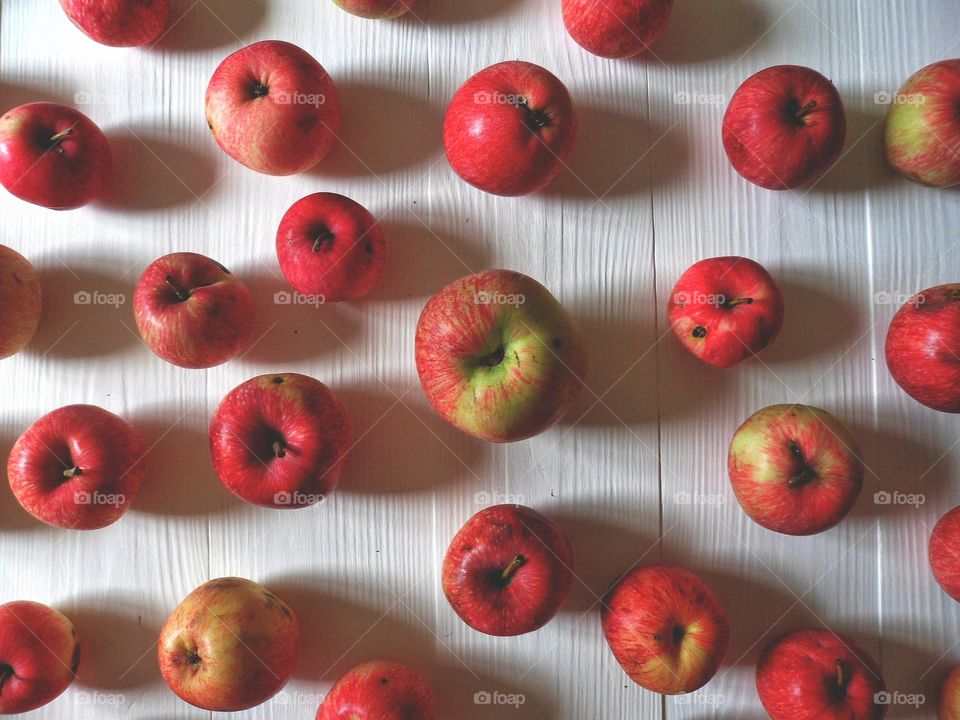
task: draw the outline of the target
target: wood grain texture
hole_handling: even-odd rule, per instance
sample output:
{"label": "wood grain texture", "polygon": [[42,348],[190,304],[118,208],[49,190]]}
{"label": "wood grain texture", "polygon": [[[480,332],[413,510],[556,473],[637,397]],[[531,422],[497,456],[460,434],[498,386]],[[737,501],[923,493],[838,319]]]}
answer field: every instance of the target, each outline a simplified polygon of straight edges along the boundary
{"label": "wood grain texture", "polygon": [[[415,17],[380,23],[353,18],[325,0],[172,0],[174,25],[154,50],[101,48],[74,29],[53,0],[4,0],[0,9],[0,98],[5,108],[40,99],[76,104],[107,132],[117,157],[118,181],[108,200],[72,213],[56,214],[0,194],[5,243],[27,255],[41,271],[47,303],[39,335],[26,351],[2,363],[7,399],[0,421],[3,457],[24,428],[46,411],[73,402],[95,403],[131,419],[151,442],[148,478],[135,507],[117,525],[95,533],[68,533],[41,527],[19,509],[7,490],[0,499],[0,600],[31,599],[55,605],[76,621],[85,648],[79,681],[62,697],[36,718],[203,718],[167,690],[155,665],[155,639],[167,615],[190,590],[211,577],[234,574],[265,582],[295,608],[306,631],[302,663],[287,689],[243,718],[309,718],[337,676],[364,659],[390,657],[422,667],[439,691],[443,717],[560,720],[765,717],[753,687],[753,666],[766,641],[795,626],[825,626],[850,634],[880,661],[891,690],[927,695],[921,708],[893,706],[888,717],[932,717],[935,684],[960,654],[957,606],[939,590],[927,569],[925,543],[934,521],[960,500],[956,419],[925,410],[898,391],[881,358],[886,326],[896,307],[883,299],[956,279],[960,210],[955,193],[930,191],[898,179],[884,165],[880,143],[884,106],[874,101],[924,64],[960,53],[958,19],[951,0],[680,0],[667,33],[648,58],[616,62],[590,56],[565,36],[557,0],[422,0]],[[461,275],[492,267],[517,269],[542,281],[581,320],[592,352],[588,386],[564,422],[534,440],[506,447],[479,444],[443,424],[422,397],[413,362],[413,329],[426,297]],[[207,453],[206,423],[223,395],[252,375],[279,370],[312,374],[343,396],[357,441],[341,490],[321,506],[288,514],[246,507],[216,483]],[[252,41],[286,39],[307,49],[332,73],[346,112],[341,145],[315,170],[289,179],[258,176],[225,157],[209,136],[201,108],[206,82],[225,55]],[[524,199],[493,198],[458,181],[443,158],[440,127],[447,99],[468,76],[493,62],[519,58],[542,64],[568,84],[581,128],[568,169],[544,194]],[[725,451],[736,425],[757,409],[781,401],[822,406],[852,427],[870,471],[852,518],[821,536],[798,539],[768,533],[744,517],[726,480]],[[502,501],[524,502],[556,518],[573,543],[577,580],[560,616],[535,635],[509,639],[483,637],[458,621],[441,594],[438,569],[450,537],[481,506]],[[730,653],[716,680],[689,698],[664,700],[631,684],[608,651],[599,629],[599,597],[632,564],[656,560],[684,564],[705,576],[727,606],[734,633]],[[846,102],[849,127],[845,156],[813,190],[774,194],[749,185],[731,170],[720,144],[720,123],[728,98],[747,75],[779,62],[809,65],[835,80]],[[133,284],[152,259],[176,250],[194,250],[220,260],[247,282],[257,301],[256,344],[242,359],[201,373],[174,368],[153,357],[137,338],[130,305]],[[272,248],[278,220],[295,199],[324,189],[352,196],[381,220],[391,248],[384,284],[362,304],[313,308],[276,305],[273,293],[286,288]],[[697,363],[668,335],[665,301],[679,273],[700,258],[731,254],[754,257],[776,276],[788,304],[783,335],[759,361],[723,373]],[[481,691],[524,694],[519,709],[474,704]],[[874,504],[879,491],[925,494],[920,508]],[[122,294],[118,307],[75,304],[75,292]]]}

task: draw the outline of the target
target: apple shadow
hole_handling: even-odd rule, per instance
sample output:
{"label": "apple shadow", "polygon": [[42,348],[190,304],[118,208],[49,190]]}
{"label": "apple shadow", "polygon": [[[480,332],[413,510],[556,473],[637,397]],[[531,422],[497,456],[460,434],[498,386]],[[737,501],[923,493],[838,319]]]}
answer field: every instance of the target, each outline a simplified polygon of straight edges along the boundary
{"label": "apple shadow", "polygon": [[[728,0],[722,4],[711,0],[686,0],[674,4],[672,14],[667,28],[663,35],[651,48],[658,58],[669,64],[688,64],[712,62],[728,57],[740,58],[760,40],[768,27],[768,17],[762,6],[755,0]],[[642,54],[637,59],[650,61],[649,54]]]}
{"label": "apple shadow", "polygon": [[50,88],[49,78],[36,78],[36,82],[22,83],[20,77],[15,84],[5,80],[0,81],[0,113],[4,113],[9,110],[25,104],[40,102],[53,102],[71,106],[75,105],[76,96],[55,90]]}
{"label": "apple shadow", "polygon": [[420,20],[428,26],[441,25],[454,25],[489,20],[497,16],[505,14],[511,6],[518,6],[522,0],[488,0],[484,2],[475,2],[467,0],[421,0],[413,6],[414,17],[409,13],[400,17],[408,22],[420,24]]}
{"label": "apple shadow", "polygon": [[[504,673],[493,673],[478,670],[467,662],[453,657],[450,661],[436,663],[433,671],[434,685],[437,690],[440,716],[465,720],[487,720],[492,717],[508,718],[513,717],[535,718],[539,720],[558,720],[559,716],[555,703],[544,694],[532,691],[533,679],[529,686],[521,685],[517,677]],[[502,714],[498,716],[491,715],[491,706],[478,699],[484,695],[488,696],[494,692],[509,696],[523,696],[523,703],[517,706],[502,705]],[[545,678],[541,686],[555,680]]]}
{"label": "apple shadow", "polygon": [[[888,692],[925,696],[926,702],[921,708],[927,708],[931,713],[935,712],[940,687],[947,674],[957,662],[956,654],[951,659],[949,650],[941,655],[939,648],[935,651],[917,645],[915,640],[916,630],[909,627],[902,627],[896,621],[884,623],[883,636],[880,640],[880,657],[873,657],[880,665]],[[921,710],[909,705],[891,705],[889,717],[918,717]],[[952,645],[952,641],[947,641],[944,646]]]}
{"label": "apple shadow", "polygon": [[429,100],[413,96],[386,85],[378,86],[348,78],[337,83],[343,114],[342,130],[330,154],[307,173],[311,176],[331,181],[345,177],[381,176],[402,169],[422,164],[442,150],[442,116]]}
{"label": "apple shadow", "polygon": [[247,266],[238,269],[237,273],[251,293],[256,309],[251,347],[239,358],[244,361],[288,364],[317,358],[325,354],[345,352],[344,344],[349,345],[359,334],[363,320],[362,303],[324,303],[295,293],[278,268],[271,272],[262,266],[252,267]]}
{"label": "apple shadow", "polygon": [[231,46],[239,46],[247,44],[244,39],[261,25],[268,12],[268,0],[204,0],[200,3],[193,0],[170,0],[170,19],[166,33],[153,48],[160,51],[178,51],[186,53],[200,50]]}
{"label": "apple shadow", "polygon": [[40,358],[51,357],[74,359],[111,355],[140,342],[133,315],[132,306],[134,279],[126,281],[71,261],[70,265],[64,264],[38,267],[43,293],[43,309],[37,333],[25,351]]}
{"label": "apple shadow", "polygon": [[210,155],[172,143],[153,134],[148,129],[137,128],[109,133],[108,138],[113,153],[114,171],[107,194],[97,203],[110,209],[122,211],[146,211],[193,203],[206,195],[216,181],[214,162]]}
{"label": "apple shadow", "polygon": [[0,492],[0,531],[22,531],[41,530],[47,527],[43,523],[32,516],[22,508],[10,488],[6,462],[15,443],[20,434],[27,429],[29,423],[20,428],[12,428],[0,435],[0,456],[3,460],[2,465],[2,478]]}

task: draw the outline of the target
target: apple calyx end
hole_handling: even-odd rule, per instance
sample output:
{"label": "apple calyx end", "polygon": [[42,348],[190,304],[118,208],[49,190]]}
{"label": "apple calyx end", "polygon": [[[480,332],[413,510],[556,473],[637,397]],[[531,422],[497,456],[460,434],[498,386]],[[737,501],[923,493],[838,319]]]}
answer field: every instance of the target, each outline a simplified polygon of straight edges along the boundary
{"label": "apple calyx end", "polygon": [[197,651],[193,650],[189,650],[186,654],[187,663],[193,666],[198,666],[202,663],[202,659]]}
{"label": "apple calyx end", "polygon": [[5,664],[0,664],[0,695],[2,695],[3,688],[9,679],[15,676],[12,666]]}
{"label": "apple calyx end", "polygon": [[261,82],[257,80],[254,84],[251,90],[252,94],[254,98],[261,98],[267,96],[269,93],[269,88]]}
{"label": "apple calyx end", "polygon": [[510,583],[516,571],[527,562],[526,558],[521,555],[516,555],[502,572],[500,577],[503,587]]}

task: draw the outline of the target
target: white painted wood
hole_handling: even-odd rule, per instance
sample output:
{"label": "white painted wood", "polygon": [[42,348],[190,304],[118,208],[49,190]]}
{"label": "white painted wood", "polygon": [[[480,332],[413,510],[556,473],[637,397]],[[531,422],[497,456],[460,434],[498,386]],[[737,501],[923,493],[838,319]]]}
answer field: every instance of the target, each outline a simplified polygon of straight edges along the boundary
{"label": "white painted wood", "polygon": [[[67,214],[51,213],[0,194],[4,239],[41,268],[48,302],[38,339],[1,367],[7,400],[0,422],[3,455],[26,426],[44,412],[71,402],[94,402],[129,418],[154,442],[144,494],[121,523],[97,533],[65,533],[41,527],[20,511],[8,491],[0,491],[0,600],[27,598],[54,604],[76,620],[85,646],[80,680],[37,718],[201,718],[166,689],[156,668],[154,640],[167,615],[187,592],[209,578],[233,573],[266,582],[295,607],[305,627],[305,658],[283,694],[243,718],[310,718],[331,681],[360,660],[385,655],[421,666],[438,688],[444,717],[591,720],[598,718],[762,718],[752,668],[764,644],[781,631],[807,623],[847,632],[881,661],[891,690],[928,695],[922,709],[893,707],[890,717],[933,717],[933,688],[950,663],[960,661],[956,607],[935,585],[926,567],[925,542],[934,520],[960,500],[950,484],[960,460],[954,418],[924,410],[897,390],[882,362],[883,336],[895,308],[874,301],[878,292],[907,293],[956,278],[958,207],[955,194],[922,189],[895,177],[881,159],[878,91],[891,92],[920,65],[960,53],[956,8],[950,0],[683,0],[653,57],[621,63],[594,58],[565,37],[557,0],[423,1],[415,17],[380,24],[351,18],[329,2],[173,0],[175,25],[155,50],[101,48],[72,28],[53,0],[5,0],[0,8],[0,100],[5,108],[41,98],[79,104],[109,135],[118,158],[119,187],[108,202]],[[411,356],[414,324],[425,299],[448,280],[487,267],[512,267],[542,280],[583,321],[593,357],[589,388],[562,424],[530,442],[502,447],[476,443],[440,422],[422,397]],[[223,394],[251,375],[287,369],[317,376],[343,396],[359,439],[342,488],[323,506],[293,514],[258,510],[239,503],[214,480],[206,449],[206,423]],[[244,43],[285,38],[312,52],[339,83],[346,115],[344,143],[315,171],[282,180],[255,175],[225,157],[210,138],[203,119],[202,93],[217,62]],[[579,109],[580,133],[569,171],[540,197],[496,199],[460,183],[443,160],[440,136],[444,105],[457,86],[481,67],[515,57],[540,63],[565,80]],[[735,426],[756,409],[777,402],[809,402],[831,411],[853,427],[871,471],[852,518],[822,536],[795,540],[768,533],[744,518],[727,485],[724,453]],[[452,534],[485,503],[506,496],[555,515],[573,543],[578,580],[561,615],[537,634],[493,640],[469,630],[451,612],[439,587],[439,562]],[[719,676],[686,704],[636,688],[620,671],[599,634],[598,599],[614,579],[637,561],[661,560],[688,565],[708,578],[729,609],[734,634],[730,654]],[[848,104],[848,152],[826,179],[810,192],[770,193],[750,186],[730,169],[718,140],[725,101],[745,77],[765,66],[786,62],[812,66],[834,79]],[[154,358],[137,340],[129,301],[138,273],[155,257],[174,250],[202,251],[237,271],[256,295],[260,341],[243,359],[206,372],[181,371]],[[292,308],[273,305],[272,294],[283,287],[271,240],[283,211],[299,197],[320,189],[351,195],[383,220],[391,252],[386,279],[371,299],[350,307]],[[665,299],[680,272],[698,259],[740,253],[764,263],[781,283],[788,304],[784,334],[760,361],[723,373],[696,364],[665,332]],[[924,492],[921,509],[874,506],[874,491]],[[116,308],[74,305],[73,294],[81,290],[123,294],[128,302]],[[525,694],[520,710],[475,705],[479,690]]]}

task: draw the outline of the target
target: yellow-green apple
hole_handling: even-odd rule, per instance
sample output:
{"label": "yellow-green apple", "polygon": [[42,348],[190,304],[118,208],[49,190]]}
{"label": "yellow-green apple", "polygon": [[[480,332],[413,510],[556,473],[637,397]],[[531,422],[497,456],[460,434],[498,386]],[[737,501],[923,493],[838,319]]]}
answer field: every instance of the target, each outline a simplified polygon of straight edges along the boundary
{"label": "yellow-green apple", "polygon": [[364,662],[350,670],[337,681],[325,697],[316,714],[316,720],[438,720],[438,715],[436,699],[432,688],[418,671],[401,663],[383,660]]}
{"label": "yellow-green apple", "polygon": [[911,298],[900,308],[892,320],[886,336],[885,355],[887,366],[894,379],[907,394],[927,407],[946,413],[960,413],[960,284],[946,284],[924,290]]}
{"label": "yellow-green apple", "polygon": [[565,26],[570,35],[579,45],[595,55],[607,58],[625,58],[635,56],[647,50],[665,31],[672,11],[673,0],[562,0],[562,13]]}
{"label": "yellow-green apple", "polygon": [[257,172],[281,176],[302,172],[316,165],[332,148],[340,129],[341,111],[337,88],[326,70],[309,54],[295,45],[280,41],[262,41],[238,50],[223,61],[214,73],[206,92],[206,115],[209,128],[220,147],[235,160]]}
{"label": "yellow-green apple", "polygon": [[288,605],[262,585],[244,578],[228,577],[209,581],[192,591],[174,611],[161,630],[158,647],[158,659],[161,673],[168,686],[183,700],[199,708],[219,712],[232,712],[252,708],[271,698],[286,685],[299,660],[300,634],[298,620]]}
{"label": "yellow-green apple", "polygon": [[926,185],[945,188],[960,185],[960,58],[937,62],[925,67],[913,74],[893,97],[885,122],[884,143],[886,155],[890,163],[896,170],[912,180]]}
{"label": "yellow-green apple", "polygon": [[812,69],[800,66],[785,65],[771,67],[754,74],[739,87],[733,96],[723,119],[722,138],[727,155],[735,170],[747,180],[765,189],[780,190],[797,188],[813,184],[836,162],[842,152],[846,131],[846,123],[842,101],[834,85],[826,78]]}
{"label": "yellow-green apple", "polygon": [[159,258],[146,268],[137,283],[134,296],[134,316],[141,336],[148,348],[167,362],[186,368],[208,368],[230,360],[248,347],[253,325],[254,307],[252,297],[243,283],[221,264],[203,255],[187,252],[178,252]]}
{"label": "yellow-green apple", "polygon": [[756,355],[777,337],[782,326],[784,309],[782,295],[770,274],[758,262],[742,257],[720,257],[698,261],[683,273],[672,290],[668,303],[668,320],[674,333],[684,347],[700,360],[716,367],[728,367]]}
{"label": "yellow-green apple", "polygon": [[880,702],[885,691],[885,685],[877,664],[849,638],[825,629],[798,629],[776,638],[766,647],[759,660],[756,672],[756,684],[761,702],[772,720],[882,720],[888,707]]}
{"label": "yellow-green apple", "polygon": [[934,527],[929,540],[928,551],[929,562],[934,576],[941,588],[955,600],[960,601],[960,507],[956,507],[943,515]]}
{"label": "yellow-green apple", "polygon": [[307,196],[297,201],[285,214],[281,221],[276,240],[276,250],[282,272],[293,287],[302,294],[320,296],[326,301],[356,300],[370,292],[382,275],[386,258],[386,246],[382,229],[377,221],[363,206],[349,198],[335,193],[322,192]]}
{"label": "yellow-green apple", "polygon": [[216,475],[229,490],[245,501],[265,507],[284,509],[307,507],[323,500],[338,486],[351,444],[351,433],[346,411],[336,396],[321,382],[300,373],[258,375],[235,388],[222,400],[211,421],[209,431],[211,456]]}
{"label": "yellow-green apple", "polygon": [[81,207],[103,194],[112,171],[112,156],[108,141],[97,125],[82,113],[71,107],[49,102],[39,102],[20,106],[6,112],[0,119],[0,182],[11,194],[30,203],[57,210],[67,210]]}
{"label": "yellow-green apple", "polygon": [[546,69],[528,62],[508,61],[490,66],[474,75],[457,90],[446,111],[443,133],[446,156],[453,170],[465,181],[486,192],[503,196],[519,196],[542,190],[559,174],[571,152],[576,133],[576,120],[570,95],[563,83]]}
{"label": "yellow-green apple", "polygon": [[119,416],[93,405],[69,405],[50,412],[33,423],[16,441],[8,459],[8,479],[15,498],[27,512],[48,525],[68,529],[90,530],[104,527],[117,521],[133,502],[145,476],[147,444],[138,430]]}
{"label": "yellow-green apple", "polygon": [[695,574],[681,567],[658,564],[637,566],[618,582],[605,597],[601,610],[601,618],[603,633],[617,661],[632,680],[648,690],[669,695],[692,692],[703,686],[714,676],[728,649],[729,631],[725,610],[714,592]]}
{"label": "yellow-green apple", "polygon": [[476,630],[493,636],[513,636],[536,631],[554,617],[565,600],[572,582],[572,552],[566,537],[554,522],[533,509],[519,505],[499,505],[486,508],[473,515],[455,535],[445,555],[442,570],[442,586],[448,602],[462,620]]}
{"label": "yellow-green apple", "polygon": [[937,715],[937,720],[960,720],[960,666],[955,666],[950,671],[941,684],[939,689]]}
{"label": "yellow-green apple", "polygon": [[810,406],[781,404],[763,408],[744,421],[733,436],[728,455],[728,470],[734,492],[742,508],[750,518],[765,528],[788,535],[811,535],[831,528],[847,516],[862,488],[864,468],[856,440],[845,425],[824,410]]}
{"label": "yellow-green apple", "polygon": [[76,628],[69,619],[54,609],[39,603],[28,601],[15,601],[0,605],[0,715],[25,713],[49,703],[65,691],[75,678],[80,658],[80,649]]}
{"label": "yellow-green apple", "polygon": [[60,0],[60,4],[71,21],[83,32],[92,39],[104,45],[116,47],[132,47],[152,44],[157,41],[166,29],[169,11],[169,0]]}
{"label": "yellow-green apple", "polygon": [[528,438],[547,429],[564,414],[581,390],[587,367],[587,354],[581,330],[574,319],[540,283],[520,273],[506,270],[491,270],[461,278],[447,286],[429,300],[419,318],[415,340],[417,370],[427,398],[443,418],[466,433],[491,442],[510,442]]}
{"label": "yellow-green apple", "polygon": [[42,310],[41,285],[37,271],[27,259],[14,250],[6,246],[0,245],[0,359],[8,357],[16,353],[29,343],[33,337],[38,326]]}
{"label": "yellow-green apple", "polygon": [[336,4],[341,8],[357,16],[369,19],[390,19],[398,17],[408,12],[414,4],[415,0],[335,0]]}

